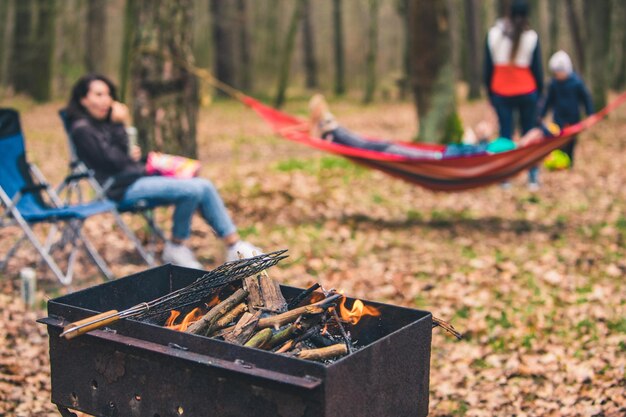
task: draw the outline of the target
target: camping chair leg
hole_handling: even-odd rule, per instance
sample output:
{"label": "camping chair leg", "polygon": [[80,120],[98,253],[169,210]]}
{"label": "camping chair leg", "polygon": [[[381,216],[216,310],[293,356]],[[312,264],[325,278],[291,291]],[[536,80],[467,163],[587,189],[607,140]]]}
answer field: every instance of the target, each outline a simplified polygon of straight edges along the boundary
{"label": "camping chair leg", "polygon": [[27,236],[42,258],[47,265],[59,281],[64,285],[69,285],[71,282],[71,275],[69,278],[65,275],[57,264],[55,260],[51,257],[47,250],[40,244],[38,239],[30,227],[21,217],[15,216],[17,221],[20,225],[24,231],[25,236]]}
{"label": "camping chair leg", "polygon": [[155,267],[155,262],[153,254],[147,252],[135,234],[126,224],[121,217],[119,213],[115,212],[114,215],[116,221],[118,225],[129,239],[132,241],[137,251],[146,263],[151,267]]}
{"label": "camping chair leg", "polygon": [[153,234],[155,235],[164,242],[168,241],[163,231],[156,223],[153,210],[149,210],[151,211],[141,213],[146,221]]}
{"label": "camping chair leg", "polygon": [[27,238],[26,234],[23,234],[15,243],[9,250],[7,254],[1,262],[0,260],[0,271],[1,271],[5,270],[6,266],[7,266],[10,259],[15,253],[21,245]]}
{"label": "camping chair leg", "polygon": [[115,278],[113,274],[109,269],[104,260],[99,254],[88,239],[84,235],[80,229],[82,226],[82,221],[79,227],[73,224],[71,226],[76,234],[82,242],[85,249],[96,265],[100,270],[107,280],[112,280]]}

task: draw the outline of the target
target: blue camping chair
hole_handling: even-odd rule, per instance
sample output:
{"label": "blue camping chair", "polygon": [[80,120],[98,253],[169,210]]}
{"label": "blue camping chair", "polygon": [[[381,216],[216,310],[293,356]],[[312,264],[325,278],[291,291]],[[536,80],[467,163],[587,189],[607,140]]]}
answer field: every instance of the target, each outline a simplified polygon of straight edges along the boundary
{"label": "blue camping chair", "polygon": [[[107,279],[112,279],[113,275],[102,258],[81,231],[84,221],[92,216],[103,213],[109,213],[115,210],[115,205],[108,201],[96,201],[88,204],[64,205],[54,190],[47,184],[41,171],[34,165],[26,162],[24,139],[20,124],[18,113],[11,109],[0,109],[0,209],[0,227],[18,225],[24,233],[9,250],[6,256],[0,262],[0,269],[4,269],[20,245],[27,239],[32,243],[41,256],[43,260],[62,284],[69,285],[72,280],[77,250],[82,246],[92,260]],[[66,272],[62,271],[52,255],[55,250],[62,249],[67,245],[71,245],[71,250],[68,258]],[[49,223],[53,225],[45,243],[41,243],[33,230],[33,226],[40,223]],[[59,226],[63,226],[60,230],[61,236],[56,242],[52,242]],[[43,200],[46,195],[48,202]]]}
{"label": "blue camping chair", "polygon": [[[164,242],[168,241],[162,229],[157,225],[154,215],[154,210],[159,207],[166,207],[170,205],[146,200],[139,200],[131,202],[125,201],[117,202],[114,215],[117,223],[133,242],[137,251],[150,266],[155,266],[154,242],[157,238]],[[66,133],[70,159],[70,174],[66,179],[57,189],[58,194],[64,193],[67,201],[71,200],[72,195],[76,195],[79,202],[85,201],[82,190],[78,184],[78,180],[85,178],[96,195],[96,198],[105,199],[107,190],[113,185],[115,178],[111,178],[102,185],[95,178],[94,172],[88,168],[78,156],[70,134],[71,127],[65,109],[58,111]],[[147,250],[121,217],[119,213],[127,213],[138,214],[143,217],[148,227],[152,250]]]}

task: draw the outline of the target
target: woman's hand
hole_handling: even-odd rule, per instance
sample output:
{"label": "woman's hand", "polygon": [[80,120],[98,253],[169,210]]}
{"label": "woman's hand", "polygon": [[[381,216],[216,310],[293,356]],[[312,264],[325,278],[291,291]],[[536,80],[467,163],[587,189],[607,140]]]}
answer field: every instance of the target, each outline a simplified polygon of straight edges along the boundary
{"label": "woman's hand", "polygon": [[121,123],[126,126],[130,125],[130,114],[128,108],[125,104],[118,102],[113,102],[111,109],[111,121],[117,123]]}
{"label": "woman's hand", "polygon": [[134,145],[130,147],[129,154],[132,160],[133,159],[134,161],[138,161],[140,160],[142,155],[141,153],[141,149],[139,146],[135,145]]}

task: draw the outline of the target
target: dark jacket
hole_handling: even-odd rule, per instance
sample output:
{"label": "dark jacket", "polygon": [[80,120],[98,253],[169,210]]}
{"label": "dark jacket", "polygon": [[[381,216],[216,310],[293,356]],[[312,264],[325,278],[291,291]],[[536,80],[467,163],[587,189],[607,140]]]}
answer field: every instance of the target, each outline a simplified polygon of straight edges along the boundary
{"label": "dark jacket", "polygon": [[540,112],[541,117],[545,117],[549,110],[553,108],[553,118],[555,123],[562,127],[579,122],[581,120],[580,105],[583,104],[587,115],[593,114],[594,110],[591,96],[583,81],[576,73],[572,73],[568,78],[562,81],[554,79],[549,84],[547,95]]}
{"label": "dark jacket", "polygon": [[108,197],[115,200],[121,200],[127,188],[135,181],[146,174],[144,164],[133,160],[129,155],[129,146],[127,134],[122,124],[96,120],[90,117],[83,117],[72,122],[70,132],[71,138],[78,156],[89,168],[93,170],[97,181],[102,185],[111,178],[116,179],[106,193]]}

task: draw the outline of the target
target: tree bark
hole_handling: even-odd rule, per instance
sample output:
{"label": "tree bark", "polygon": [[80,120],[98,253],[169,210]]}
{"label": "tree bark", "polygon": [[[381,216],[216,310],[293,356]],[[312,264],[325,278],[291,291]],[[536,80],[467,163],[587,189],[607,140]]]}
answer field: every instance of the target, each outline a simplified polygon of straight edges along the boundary
{"label": "tree bark", "polygon": [[412,84],[419,122],[419,140],[427,142],[437,142],[441,143],[460,138],[462,133],[456,109],[453,68],[450,58],[450,30],[446,0],[433,0],[410,2],[409,9],[411,42],[413,47],[411,54],[413,72],[412,77]]}
{"label": "tree bark", "polygon": [[314,89],[319,87],[316,55],[315,40],[312,20],[310,0],[304,0],[303,20],[302,24],[303,36],[303,52],[305,75],[305,84],[307,88]]}
{"label": "tree bark", "polygon": [[465,0],[466,12],[467,31],[466,54],[468,62],[468,82],[469,86],[468,99],[472,100],[480,98],[481,76],[483,48],[483,44],[481,36],[482,28],[480,16],[480,8],[481,4],[480,0]]}
{"label": "tree bark", "polygon": [[549,45],[548,56],[550,56],[559,50],[559,23],[561,19],[562,13],[562,9],[560,0],[550,0],[548,3],[549,35]]}
{"label": "tree bark", "polygon": [[585,0],[585,14],[588,25],[589,53],[587,57],[588,80],[595,109],[603,108],[606,105],[609,81],[608,61],[609,50],[611,19],[611,8],[610,0]]}
{"label": "tree bark", "polygon": [[133,108],[134,121],[139,133],[139,142],[144,152],[154,150],[191,157],[197,157],[196,132],[196,124],[198,109],[197,80],[185,68],[183,62],[194,64],[191,51],[192,39],[192,0],[173,0],[166,2],[156,2],[149,0],[134,0],[137,10],[133,24],[135,31],[133,42],[135,46],[131,68],[131,86],[134,93]]}
{"label": "tree bark", "polygon": [[369,0],[369,19],[368,42],[369,47],[366,59],[366,73],[365,88],[363,100],[365,104],[371,103],[373,101],[377,83],[377,74],[376,67],[378,51],[378,17],[380,5],[378,0]]}
{"label": "tree bark", "polygon": [[245,91],[250,91],[253,87],[252,66],[251,41],[248,14],[248,4],[247,0],[237,0],[237,9],[239,33],[239,59],[240,67],[239,76],[240,74],[239,87]]}
{"label": "tree bark", "polygon": [[408,8],[409,0],[396,0],[396,10],[399,16],[402,20],[404,39],[402,54],[402,73],[401,77],[398,81],[399,95],[400,100],[404,100],[410,87],[409,81],[411,72],[410,65],[410,52],[411,48],[409,40],[408,19]]}
{"label": "tree bark", "polygon": [[343,24],[343,15],[342,0],[333,0],[333,47],[335,68],[334,89],[335,95],[339,96],[345,94],[346,90],[345,77],[345,54],[344,47]]}
{"label": "tree bark", "polygon": [[575,58],[577,70],[583,75],[585,72],[585,63],[586,65],[584,46],[582,40],[581,27],[580,29],[579,21],[573,0],[566,0],[566,8],[568,21],[573,44],[575,53]]}
{"label": "tree bark", "polygon": [[284,103],[288,84],[292,58],[294,49],[295,41],[298,25],[301,20],[304,7],[304,0],[297,0],[290,22],[288,31],[286,35],[285,43],[279,62],[279,77],[277,90],[274,102],[275,107],[280,108]]}
{"label": "tree bark", "polygon": [[104,34],[106,33],[107,21],[107,0],[89,0],[87,4],[86,48],[85,65],[87,72],[93,72],[104,73],[107,57],[107,46],[104,40]]}
{"label": "tree bark", "polygon": [[0,41],[0,86],[5,87],[9,86],[9,64],[12,59],[12,51],[15,16],[15,5],[14,0],[7,0],[0,3],[0,22],[2,26],[0,29],[0,33],[2,33],[2,38]]}
{"label": "tree bark", "polygon": [[50,99],[51,93],[54,39],[56,0],[20,0],[15,3],[15,22],[13,40],[13,51],[11,65],[11,82],[16,92],[22,92],[28,94],[38,101],[46,101]]}
{"label": "tree bark", "polygon": [[[231,86],[236,86],[235,45],[232,5],[229,1],[217,0],[211,0],[210,6],[211,10],[214,47],[214,59],[215,65],[214,72],[217,79]],[[217,90],[217,96],[228,97],[223,91]]]}
{"label": "tree bark", "polygon": [[119,99],[123,102],[125,102],[127,98],[127,89],[129,81],[131,62],[131,53],[133,49],[133,41],[135,37],[135,22],[138,21],[138,17],[139,9],[136,2],[129,0],[127,0],[124,12],[124,22],[121,59],[119,73]]}
{"label": "tree bark", "polygon": [[610,44],[613,46],[612,57],[612,77],[611,84],[614,89],[621,90],[626,87],[626,52],[624,48],[626,44],[626,27],[623,22],[626,22],[626,4],[621,0],[613,3],[614,11],[612,12],[614,19],[612,23],[613,31],[612,30],[613,38]]}

